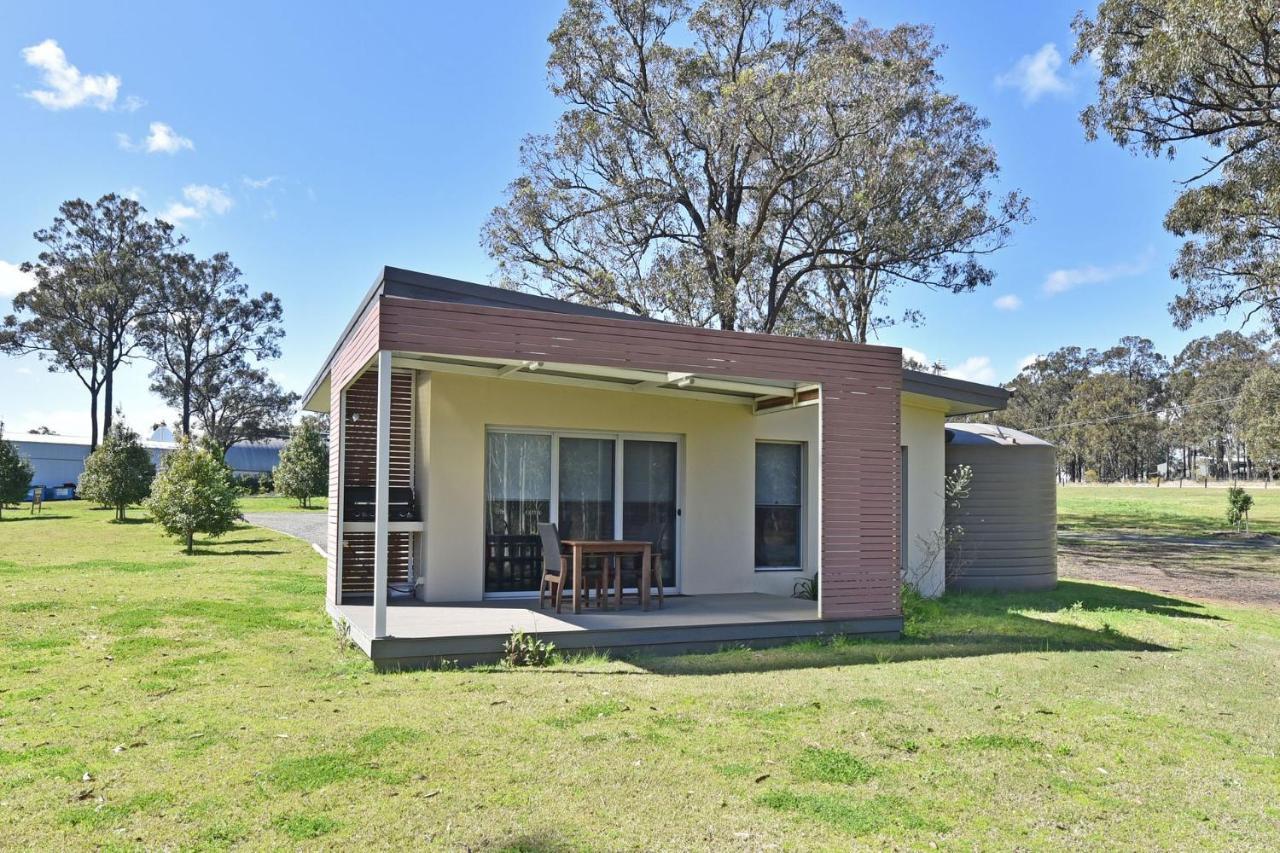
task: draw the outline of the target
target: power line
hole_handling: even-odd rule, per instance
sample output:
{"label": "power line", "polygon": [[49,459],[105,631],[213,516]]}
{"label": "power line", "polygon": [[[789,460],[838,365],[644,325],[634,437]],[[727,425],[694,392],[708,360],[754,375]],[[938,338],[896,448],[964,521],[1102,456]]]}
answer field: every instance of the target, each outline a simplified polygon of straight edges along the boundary
{"label": "power line", "polygon": [[1030,428],[1023,431],[1030,433],[1063,429],[1071,427],[1107,423],[1173,412],[1182,413],[1195,407],[1237,400],[1242,394],[1237,394],[1231,396],[1181,405],[1177,405],[1155,410],[1124,414],[1101,419],[1070,422],[1047,426]]}

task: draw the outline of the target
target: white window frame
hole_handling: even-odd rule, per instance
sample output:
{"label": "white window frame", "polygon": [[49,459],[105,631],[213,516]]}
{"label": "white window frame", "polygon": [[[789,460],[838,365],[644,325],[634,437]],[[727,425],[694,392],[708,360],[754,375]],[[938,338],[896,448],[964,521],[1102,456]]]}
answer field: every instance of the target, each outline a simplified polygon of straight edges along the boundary
{"label": "white window frame", "polygon": [[[561,438],[614,439],[614,539],[623,537],[623,496],[624,467],[623,445],[626,440],[645,441],[664,441],[676,444],[676,525],[675,586],[664,587],[664,594],[678,595],[682,586],[684,535],[685,458],[683,435],[670,433],[624,432],[603,430],[561,429],[504,425],[485,425],[486,441],[490,433],[508,433],[546,435],[551,437],[551,493],[549,503],[549,516],[552,523],[559,524],[559,442]],[[483,599],[516,599],[537,597],[537,591],[511,591],[507,592],[483,592]],[[488,533],[483,529],[487,512],[482,517],[481,541]],[[479,568],[483,576],[484,568],[483,562]]]}
{"label": "white window frame", "polygon": [[755,502],[754,482],[755,478],[756,448],[762,444],[778,444],[800,447],[799,462],[799,517],[797,526],[799,565],[791,566],[754,566],[754,571],[758,573],[785,572],[803,572],[807,570],[806,560],[808,513],[808,463],[809,453],[808,442],[799,440],[757,438],[753,445],[752,471],[753,475],[752,533],[753,539],[752,545],[753,563],[755,562],[755,513],[758,506]]}

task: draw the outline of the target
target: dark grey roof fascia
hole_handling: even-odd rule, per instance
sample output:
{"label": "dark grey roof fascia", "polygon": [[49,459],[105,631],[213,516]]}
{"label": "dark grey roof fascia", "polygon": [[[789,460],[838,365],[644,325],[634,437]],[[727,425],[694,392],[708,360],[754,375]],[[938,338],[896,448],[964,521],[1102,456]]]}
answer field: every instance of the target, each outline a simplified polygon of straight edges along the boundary
{"label": "dark grey roof fascia", "polygon": [[385,267],[383,274],[386,295],[393,296],[489,307],[539,311],[562,314],[648,322],[663,322],[625,312],[584,305],[550,297],[505,288],[479,284],[393,267]]}
{"label": "dark grey roof fascia", "polygon": [[964,412],[970,414],[1004,409],[1011,394],[1007,389],[930,373],[903,368],[903,392],[912,393],[954,401],[970,407],[980,407]]}

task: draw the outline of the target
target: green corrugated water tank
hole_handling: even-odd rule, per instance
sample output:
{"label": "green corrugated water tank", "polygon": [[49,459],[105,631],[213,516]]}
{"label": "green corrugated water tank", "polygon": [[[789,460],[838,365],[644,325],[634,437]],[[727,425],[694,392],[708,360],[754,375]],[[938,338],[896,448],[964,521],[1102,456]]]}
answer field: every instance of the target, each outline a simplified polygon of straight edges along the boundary
{"label": "green corrugated water tank", "polygon": [[960,524],[965,532],[957,548],[957,557],[947,568],[948,589],[1012,591],[1049,589],[1056,585],[1056,464],[1054,447],[1042,439],[1016,430],[985,424],[950,423],[946,425],[946,469],[949,474],[958,465],[969,465],[974,472],[969,495],[957,510],[947,509],[947,525]]}

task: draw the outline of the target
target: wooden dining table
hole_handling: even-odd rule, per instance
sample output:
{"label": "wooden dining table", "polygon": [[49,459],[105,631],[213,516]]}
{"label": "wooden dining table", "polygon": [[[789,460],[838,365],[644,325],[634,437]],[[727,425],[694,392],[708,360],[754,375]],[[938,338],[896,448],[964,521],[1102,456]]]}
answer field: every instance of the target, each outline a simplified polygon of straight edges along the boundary
{"label": "wooden dining table", "polygon": [[[583,559],[589,555],[616,556],[632,554],[639,554],[641,558],[639,596],[642,609],[649,610],[651,585],[649,576],[653,543],[649,541],[639,540],[597,540],[569,539],[560,543],[570,549],[572,570],[572,609],[575,614],[581,611]],[[621,605],[621,579],[619,571],[615,583],[615,604]]]}

